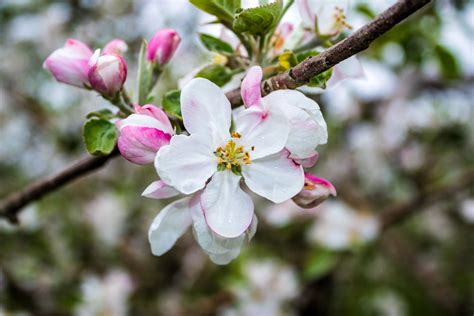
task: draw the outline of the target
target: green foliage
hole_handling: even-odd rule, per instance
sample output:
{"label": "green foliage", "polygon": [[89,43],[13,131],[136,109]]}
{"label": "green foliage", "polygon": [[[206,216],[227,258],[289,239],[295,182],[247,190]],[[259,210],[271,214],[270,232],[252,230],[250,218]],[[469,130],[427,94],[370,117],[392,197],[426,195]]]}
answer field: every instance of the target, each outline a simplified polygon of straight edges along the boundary
{"label": "green foliage", "polygon": [[88,113],[86,117],[87,119],[96,118],[107,120],[109,120],[115,117],[115,115],[111,110],[107,109],[102,109],[100,110]]}
{"label": "green foliage", "polygon": [[97,119],[93,118],[85,123],[83,129],[83,139],[87,150],[90,154],[95,155],[102,155],[110,154],[114,148],[118,137],[119,133],[117,129],[114,124],[104,119]]}
{"label": "green foliage", "polygon": [[445,79],[456,79],[460,77],[461,73],[459,65],[456,59],[450,50],[441,44],[437,44],[434,51],[438,59],[438,62],[440,66],[441,73]]}
{"label": "green foliage", "polygon": [[[318,87],[324,89],[326,88],[327,81],[329,80],[332,75],[332,69],[330,69],[312,78],[307,85],[311,87]],[[320,53],[317,51],[310,51],[302,53],[296,55],[296,56],[298,63],[299,63],[308,58],[308,57],[312,57],[317,55]]]}
{"label": "green foliage", "polygon": [[230,81],[233,75],[232,71],[228,68],[222,65],[216,64],[211,64],[201,69],[195,77],[198,78],[198,77],[205,78],[215,83],[216,85],[221,86],[225,85],[226,83]]}
{"label": "green foliage", "polygon": [[176,117],[181,118],[181,114],[180,97],[181,91],[179,90],[171,90],[166,93],[163,97],[162,103],[163,107],[163,108],[168,114]]}
{"label": "green foliage", "polygon": [[147,43],[146,41],[143,41],[140,51],[139,56],[139,60],[137,78],[138,104],[142,105],[146,104],[147,99],[150,87],[152,74],[152,70],[148,62],[146,61]]}
{"label": "green foliage", "polygon": [[223,54],[231,54],[233,53],[233,49],[231,45],[217,38],[207,34],[201,33],[199,37],[203,45],[210,51],[211,51]]}
{"label": "green foliage", "polygon": [[314,280],[324,275],[330,271],[336,266],[338,259],[338,255],[335,253],[327,250],[317,249],[310,257],[306,265],[303,273],[305,278],[310,280]]}
{"label": "green foliage", "polygon": [[285,70],[287,70],[297,65],[298,64],[298,60],[297,57],[292,51],[288,50],[286,51],[278,57],[278,61],[280,66]]}
{"label": "green foliage", "polygon": [[190,3],[205,12],[215,16],[221,21],[231,26],[233,20],[233,16],[237,9],[240,9],[241,5],[241,0],[190,0]]}
{"label": "green foliage", "polygon": [[265,35],[274,28],[279,21],[282,13],[283,5],[282,0],[278,0],[273,3],[253,8],[251,8],[239,11],[235,16],[233,23],[233,30],[240,33],[246,32],[252,35],[261,36]]}

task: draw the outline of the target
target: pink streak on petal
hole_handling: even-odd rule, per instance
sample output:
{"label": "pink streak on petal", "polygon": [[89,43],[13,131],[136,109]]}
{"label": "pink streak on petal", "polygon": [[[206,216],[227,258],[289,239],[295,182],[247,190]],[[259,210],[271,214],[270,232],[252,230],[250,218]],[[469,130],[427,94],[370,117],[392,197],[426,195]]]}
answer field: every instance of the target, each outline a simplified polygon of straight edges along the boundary
{"label": "pink streak on petal", "polygon": [[159,181],[155,181],[153,182],[143,191],[142,196],[155,199],[164,199],[168,198],[173,197],[179,194],[177,190],[172,187],[168,185],[164,182],[164,181],[160,180]]}
{"label": "pink streak on petal", "polygon": [[157,152],[163,145],[168,145],[171,138],[171,135],[154,128],[131,126],[126,126],[121,129],[118,141],[118,147],[122,156],[131,162],[136,164],[143,165],[153,163]]}
{"label": "pink streak on petal", "polygon": [[167,128],[162,131],[171,134],[175,133],[174,132],[172,125],[168,117],[164,111],[156,106],[152,104],[147,104],[143,106],[137,105],[134,106],[135,112],[138,114],[146,115],[154,118],[160,122]]}
{"label": "pink streak on petal", "polygon": [[261,91],[260,84],[262,80],[262,68],[258,66],[253,66],[255,67],[250,68],[242,82],[241,87],[241,93],[244,104],[246,107],[257,106],[261,106]]}

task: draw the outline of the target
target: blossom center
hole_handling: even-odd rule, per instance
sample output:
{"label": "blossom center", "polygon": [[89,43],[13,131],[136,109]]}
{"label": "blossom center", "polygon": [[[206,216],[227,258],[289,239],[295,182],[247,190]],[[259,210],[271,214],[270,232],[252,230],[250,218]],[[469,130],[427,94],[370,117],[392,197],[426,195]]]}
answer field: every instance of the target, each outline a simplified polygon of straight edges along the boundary
{"label": "blossom center", "polygon": [[346,16],[343,9],[339,7],[336,6],[334,9],[333,18],[333,24],[331,27],[332,32],[330,33],[334,33],[336,34],[342,31],[347,28],[348,29],[352,29],[352,26],[346,22]]}
{"label": "blossom center", "polygon": [[[214,153],[218,159],[217,163],[217,167],[218,171],[230,170],[237,175],[241,175],[241,166],[251,164],[250,154],[249,151],[246,151],[243,146],[237,144],[233,139],[238,139],[242,136],[236,132],[232,132],[232,139],[226,143],[223,147],[218,147]],[[252,146],[251,150],[254,150],[254,147]]]}

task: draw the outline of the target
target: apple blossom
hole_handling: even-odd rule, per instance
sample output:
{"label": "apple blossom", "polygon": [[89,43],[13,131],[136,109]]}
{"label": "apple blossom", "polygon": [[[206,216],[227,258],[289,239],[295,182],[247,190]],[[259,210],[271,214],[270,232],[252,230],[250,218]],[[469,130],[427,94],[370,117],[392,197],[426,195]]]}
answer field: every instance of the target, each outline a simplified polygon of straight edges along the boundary
{"label": "apple blossom", "polygon": [[89,70],[89,66],[88,63],[93,54],[91,49],[85,44],[78,40],[72,39],[68,39],[63,47],[56,50],[50,55],[46,59],[43,64],[43,68],[47,69],[55,78],[57,81],[82,88],[86,88],[90,86],[88,74]]}
{"label": "apple blossom", "polygon": [[149,164],[153,162],[156,154],[161,147],[168,144],[174,132],[173,128],[166,114],[159,108],[150,104],[142,106],[135,106],[135,113],[117,122],[116,125],[120,133],[117,144],[122,156],[131,162],[142,165]]}
{"label": "apple blossom", "polygon": [[297,195],[293,197],[293,201],[298,205],[304,208],[311,208],[315,207],[320,204],[324,201],[331,195],[335,196],[337,195],[335,187],[327,180],[323,178],[318,177],[309,173],[305,172],[305,184],[303,190]]}
{"label": "apple blossom", "polygon": [[105,45],[102,52],[103,55],[115,54],[116,55],[121,55],[127,51],[128,50],[128,46],[124,40],[120,39],[114,39]]}
{"label": "apple blossom", "polygon": [[157,32],[151,39],[148,45],[146,57],[148,61],[157,63],[161,66],[167,64],[172,57],[178,46],[181,40],[177,32],[173,29],[164,29]]}
{"label": "apple blossom", "polygon": [[288,118],[290,126],[290,132],[284,147],[291,153],[291,158],[298,159],[315,158],[316,154],[315,148],[319,145],[327,143],[327,127],[318,105],[314,100],[308,98],[299,91],[289,90],[281,90],[275,91],[262,98],[261,93],[260,85],[262,78],[262,69],[258,66],[254,66],[248,72],[242,83],[241,91],[244,104],[248,109],[257,109],[264,112],[268,115],[283,115]]}
{"label": "apple blossom", "polygon": [[90,67],[88,75],[91,87],[107,98],[113,99],[122,88],[127,76],[127,64],[122,56],[114,54],[108,54],[100,55],[100,50],[98,49],[91,58],[89,62]]}
{"label": "apple blossom", "polygon": [[[203,189],[200,199],[206,221],[214,233],[226,238],[234,238],[246,231],[252,222],[254,207],[251,197],[240,188],[240,181],[242,177],[250,190],[276,203],[290,199],[302,189],[304,182],[304,176],[302,167],[289,158],[290,153],[284,148],[291,128],[283,115],[276,112],[271,114],[263,108],[255,107],[245,109],[234,115],[235,131],[229,132],[231,124],[231,106],[223,92],[214,83],[202,78],[195,78],[181,91],[181,107],[184,125],[190,135],[177,135],[172,138],[169,146],[162,147],[158,152],[155,161],[155,167],[162,180],[184,194],[191,194]],[[300,98],[294,99],[291,91],[283,91],[291,94],[284,99],[289,102],[300,102]]]}
{"label": "apple blossom", "polygon": [[348,2],[347,0],[324,1],[316,0],[297,0],[298,10],[302,18],[305,25],[311,29],[314,29],[318,35],[326,37],[334,37],[338,35],[346,29],[350,29],[352,28],[346,21],[345,11],[347,10]]}

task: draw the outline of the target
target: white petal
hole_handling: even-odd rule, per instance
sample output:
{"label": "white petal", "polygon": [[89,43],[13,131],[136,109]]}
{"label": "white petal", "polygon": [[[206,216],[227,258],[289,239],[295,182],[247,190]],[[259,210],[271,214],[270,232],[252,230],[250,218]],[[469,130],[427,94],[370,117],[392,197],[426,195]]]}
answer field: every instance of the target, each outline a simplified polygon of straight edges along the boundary
{"label": "white petal", "polygon": [[280,90],[271,93],[263,99],[269,108],[271,112],[279,110],[284,113],[290,122],[291,128],[287,142],[285,146],[291,153],[292,158],[302,159],[314,156],[316,147],[321,144],[326,144],[328,135],[326,122],[323,117],[318,104],[313,100],[307,97],[302,92],[291,90]]}
{"label": "white petal", "polygon": [[151,247],[152,253],[158,257],[168,251],[183,234],[192,223],[192,219],[189,208],[189,202],[190,198],[183,198],[185,199],[178,200],[165,207],[155,218],[148,232],[148,236]]}
{"label": "white petal", "polygon": [[252,200],[249,195],[240,188],[240,181],[241,177],[235,175],[230,171],[226,170],[215,173],[208,185],[201,195],[201,204],[204,210],[206,221],[210,228],[217,234],[226,238],[232,238],[240,236],[250,225],[253,217],[254,207]]}
{"label": "white petal", "polygon": [[250,151],[250,157],[252,160],[276,153],[283,149],[287,141],[290,130],[290,126],[288,121],[280,111],[269,111],[262,110],[257,107],[251,107],[237,113],[234,120],[237,132],[243,136],[238,140],[239,144],[243,145],[246,150],[255,149]]}
{"label": "white petal", "polygon": [[288,158],[289,152],[284,150],[279,153],[253,161],[252,164],[242,166],[242,172],[245,182],[250,189],[257,194],[270,200],[275,203],[280,203],[291,198],[302,190],[304,183],[304,175],[303,168],[292,160]]}
{"label": "white petal", "polygon": [[201,78],[195,78],[181,90],[181,107],[184,125],[190,134],[196,133],[200,133],[208,137],[212,137],[215,141],[221,144],[227,140],[231,123],[231,108],[230,103],[220,88],[209,80]]}
{"label": "white petal", "polygon": [[225,265],[229,263],[237,257],[239,256],[241,248],[237,248],[233,249],[221,254],[209,253],[209,257],[212,262],[218,265]]}
{"label": "white petal", "polygon": [[179,191],[185,194],[190,194],[204,187],[206,182],[217,169],[217,158],[213,153],[214,149],[210,143],[212,140],[202,135],[194,134],[190,136],[180,135],[172,137],[169,145],[161,148],[158,152],[155,161],[155,167],[162,180],[166,183],[174,187]]}
{"label": "white petal", "polygon": [[142,196],[155,199],[164,199],[169,198],[175,196],[179,194],[179,191],[178,191],[161,180],[152,182],[144,191],[143,190]]}

